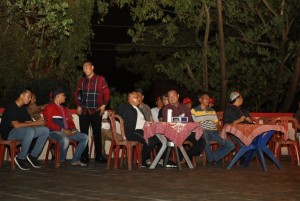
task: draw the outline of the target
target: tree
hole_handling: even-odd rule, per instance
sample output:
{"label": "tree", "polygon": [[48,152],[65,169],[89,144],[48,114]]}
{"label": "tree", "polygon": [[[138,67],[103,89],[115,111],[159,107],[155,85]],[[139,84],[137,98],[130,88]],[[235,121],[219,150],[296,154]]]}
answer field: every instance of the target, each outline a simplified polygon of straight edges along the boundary
{"label": "tree", "polygon": [[[95,1],[93,0],[82,1],[78,0],[33,0],[29,1],[17,0],[18,1],[3,0],[0,5],[1,15],[0,13],[1,29],[0,46],[3,57],[0,62],[0,71],[4,72],[1,76],[3,83],[1,87],[1,96],[5,99],[10,88],[13,88],[19,85],[29,84],[33,84],[33,82],[49,78],[65,83],[73,88],[75,87],[74,81],[81,75],[76,68],[84,61],[89,49],[89,40],[92,35],[92,30],[90,25]],[[49,94],[49,88],[44,88],[45,93]],[[46,85],[48,83],[41,83]]]}
{"label": "tree", "polygon": [[[179,42],[184,32],[190,33],[188,37],[194,39],[194,44],[199,45],[199,50],[175,51],[162,61],[157,61],[156,68],[157,72],[163,72],[171,79],[181,83],[188,88],[192,82],[195,89],[206,89],[205,84],[206,75],[205,68],[207,60],[209,66],[208,71],[209,89],[214,91],[227,88],[226,97],[232,90],[240,90],[247,99],[252,111],[273,111],[282,110],[287,111],[296,91],[296,87],[299,82],[299,68],[296,61],[299,45],[299,41],[296,30],[299,25],[299,3],[295,0],[290,1],[262,0],[249,1],[243,0],[238,2],[233,0],[223,1],[222,14],[222,19],[224,30],[224,49],[222,49],[222,42],[215,39],[221,37],[222,26],[218,26],[217,16],[220,16],[221,1],[194,1],[188,0],[140,1],[122,0],[116,1],[120,7],[125,5],[129,6],[132,18],[135,23],[135,28],[128,31],[134,43],[145,45],[149,40],[150,36],[163,47],[171,48],[183,44]],[[208,34],[191,34],[192,30],[197,33],[205,33],[211,23],[208,39],[209,46],[205,48],[205,39]],[[220,69],[217,61],[220,56],[222,60]],[[224,93],[223,94],[220,101],[226,101]],[[224,71],[225,61],[228,67]],[[180,41],[185,43],[190,40]],[[199,85],[194,83],[204,83]]]}

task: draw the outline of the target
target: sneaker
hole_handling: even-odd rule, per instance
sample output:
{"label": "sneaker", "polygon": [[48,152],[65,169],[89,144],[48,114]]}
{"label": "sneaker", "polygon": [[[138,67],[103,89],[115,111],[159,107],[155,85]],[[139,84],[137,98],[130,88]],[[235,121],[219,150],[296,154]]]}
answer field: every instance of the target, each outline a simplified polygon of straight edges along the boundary
{"label": "sneaker", "polygon": [[151,165],[151,160],[149,159],[146,160],[147,165]]}
{"label": "sneaker", "polygon": [[68,162],[64,161],[60,161],[59,164],[60,167],[65,167],[70,165]]}
{"label": "sneaker", "polygon": [[29,170],[28,166],[27,168],[26,160],[19,159],[16,155],[14,159],[14,160],[18,167],[22,170]]}
{"label": "sneaker", "polygon": [[209,167],[214,166],[214,161],[207,161],[206,163],[206,167],[207,166]]}
{"label": "sneaker", "polygon": [[38,163],[37,158],[32,156],[30,155],[31,154],[27,155],[27,160],[32,166],[32,167],[36,168],[40,168],[42,167],[38,165]]}
{"label": "sneaker", "polygon": [[146,161],[142,161],[142,163],[141,167],[143,168],[147,168],[148,167],[148,163],[147,165]]}
{"label": "sneaker", "polygon": [[176,168],[177,166],[177,164],[170,160],[167,162],[167,163],[166,167],[169,168]]}
{"label": "sneaker", "polygon": [[85,167],[88,165],[84,163],[83,163],[80,161],[74,161],[76,162],[71,162],[71,166],[78,166]]}
{"label": "sneaker", "polygon": [[162,160],[161,158],[158,163],[159,165],[163,166],[164,162],[163,158]]}
{"label": "sneaker", "polygon": [[[95,160],[95,162],[103,163],[107,163],[107,160],[105,158],[101,157],[96,157]],[[83,160],[83,162],[84,162],[84,161]]]}

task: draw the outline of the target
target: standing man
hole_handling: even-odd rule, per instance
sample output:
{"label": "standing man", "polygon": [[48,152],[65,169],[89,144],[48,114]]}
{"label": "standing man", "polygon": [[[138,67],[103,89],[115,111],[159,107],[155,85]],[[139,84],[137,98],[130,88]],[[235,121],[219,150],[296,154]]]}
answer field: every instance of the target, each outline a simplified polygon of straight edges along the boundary
{"label": "standing man", "polygon": [[[222,158],[224,157],[236,147],[234,145],[230,140],[226,139],[222,139],[219,134],[220,134],[220,125],[215,110],[210,107],[209,106],[210,100],[209,96],[207,92],[202,92],[198,94],[198,97],[200,104],[196,107],[191,110],[192,115],[195,122],[199,122],[202,126],[204,131],[202,135],[206,142],[206,145],[204,149],[206,154],[207,165],[211,166],[215,164],[219,164],[220,163]],[[213,151],[211,149],[210,145],[210,141],[214,141],[213,140],[217,141],[220,146],[217,150]]]}
{"label": "standing man", "polygon": [[[101,117],[105,110],[105,108],[109,101],[110,97],[110,92],[108,86],[104,77],[94,73],[94,66],[90,61],[86,61],[83,65],[83,70],[85,77],[78,81],[74,95],[77,108],[77,114],[79,115],[79,119],[80,129],[82,133],[88,134],[89,127],[91,124],[93,133],[95,146],[95,161],[97,162],[106,163],[106,159],[103,158],[102,153],[101,127],[102,117]],[[81,160],[84,164],[89,162],[88,148],[88,143],[81,157]]]}
{"label": "standing man", "polygon": [[[21,140],[22,144],[20,153],[13,159],[21,170],[29,170],[29,169],[26,163],[26,159],[30,163],[32,167],[36,168],[40,168],[37,161],[38,157],[44,146],[49,134],[49,129],[44,126],[45,122],[43,118],[40,118],[33,122],[27,111],[26,106],[30,101],[32,93],[30,88],[24,88],[18,92],[19,97],[12,103],[6,106],[3,114],[0,129],[1,135],[4,140]],[[34,138],[38,139],[37,140],[32,150],[28,155],[29,148]]]}

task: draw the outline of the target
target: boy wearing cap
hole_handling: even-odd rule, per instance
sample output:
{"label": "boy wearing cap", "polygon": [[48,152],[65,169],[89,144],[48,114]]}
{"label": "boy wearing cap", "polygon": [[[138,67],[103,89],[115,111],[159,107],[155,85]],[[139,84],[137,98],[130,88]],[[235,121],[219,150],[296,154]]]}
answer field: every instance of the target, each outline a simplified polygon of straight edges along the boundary
{"label": "boy wearing cap", "polygon": [[189,98],[187,97],[183,99],[183,104],[187,105],[190,110],[191,110],[193,106],[192,105],[192,100]]}
{"label": "boy wearing cap", "polygon": [[46,124],[50,131],[49,137],[54,140],[60,142],[60,162],[61,166],[66,165],[66,159],[67,151],[69,144],[69,140],[75,140],[79,142],[77,146],[73,157],[71,161],[71,165],[78,166],[86,166],[86,164],[81,162],[80,160],[82,153],[87,145],[88,139],[87,135],[79,132],[76,128],[71,116],[68,110],[61,104],[65,102],[66,97],[63,88],[57,88],[52,91],[51,96],[53,102],[46,106],[43,112],[43,117],[47,120]]}
{"label": "boy wearing cap", "polygon": [[[209,107],[209,96],[207,92],[203,92],[199,94],[198,93],[198,97],[200,104],[196,107],[191,110],[192,116],[195,122],[200,122],[201,126],[203,127],[203,131],[204,131],[202,136],[205,140],[206,141],[206,145],[204,149],[206,154],[207,165],[209,166],[220,163],[222,158],[224,157],[233,150],[235,146],[234,145],[230,140],[226,139],[225,140],[221,138],[219,134],[220,132],[220,125],[215,111],[213,108]],[[220,146],[217,150],[213,151],[211,149],[210,145],[210,141],[217,141]]]}

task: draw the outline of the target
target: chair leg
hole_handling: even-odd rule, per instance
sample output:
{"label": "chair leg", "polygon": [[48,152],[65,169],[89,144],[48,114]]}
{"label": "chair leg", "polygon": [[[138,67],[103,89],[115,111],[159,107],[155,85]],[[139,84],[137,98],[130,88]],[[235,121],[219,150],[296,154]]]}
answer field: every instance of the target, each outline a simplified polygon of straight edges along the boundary
{"label": "chair leg", "polygon": [[0,146],[0,167],[2,167],[2,163],[4,158],[5,146],[6,145],[2,144]]}
{"label": "chair leg", "polygon": [[127,158],[128,162],[127,160],[128,165],[127,163],[128,167],[128,170],[132,170],[132,146],[128,146],[126,147],[127,149]]}
{"label": "chair leg", "polygon": [[60,159],[60,143],[56,142],[55,145],[55,168],[59,168],[60,164],[59,165]]}
{"label": "chair leg", "polygon": [[112,144],[111,144],[108,156],[107,163],[107,169],[111,168],[110,167],[111,160],[113,152],[114,145]]}
{"label": "chair leg", "polygon": [[16,154],[16,143],[14,142],[12,142],[10,147],[10,151],[11,165],[11,169],[14,170],[15,170],[15,163],[14,158]]}
{"label": "chair leg", "polygon": [[115,149],[115,150],[114,154],[115,152],[114,157],[114,169],[117,169],[118,165],[118,160],[119,156],[120,146],[117,145]]}
{"label": "chair leg", "polygon": [[299,167],[300,166],[300,162],[299,153],[298,145],[296,145],[298,144],[294,145],[297,159],[297,163]]}

